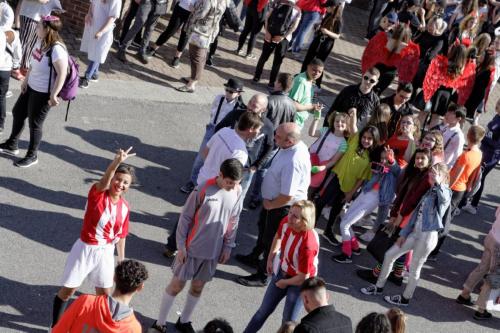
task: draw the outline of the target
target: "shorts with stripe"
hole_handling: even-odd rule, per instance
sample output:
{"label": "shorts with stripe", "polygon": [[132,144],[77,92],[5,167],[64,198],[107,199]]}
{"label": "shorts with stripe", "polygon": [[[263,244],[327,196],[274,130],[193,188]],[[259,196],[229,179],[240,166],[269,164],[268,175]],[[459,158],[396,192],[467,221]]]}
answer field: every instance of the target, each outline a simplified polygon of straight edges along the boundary
{"label": "shorts with stripe", "polygon": [[75,288],[80,287],[86,278],[96,287],[101,288],[109,288],[113,287],[114,267],[114,244],[98,245],[89,245],[78,239],[74,244],[68,256],[64,270],[63,276],[61,281],[61,285],[68,288]]}
{"label": "shorts with stripe", "polygon": [[172,269],[174,276],[183,281],[194,280],[199,280],[207,282],[212,280],[212,279],[215,274],[218,261],[217,259],[206,259],[187,257],[184,263],[179,263],[176,257],[172,265]]}

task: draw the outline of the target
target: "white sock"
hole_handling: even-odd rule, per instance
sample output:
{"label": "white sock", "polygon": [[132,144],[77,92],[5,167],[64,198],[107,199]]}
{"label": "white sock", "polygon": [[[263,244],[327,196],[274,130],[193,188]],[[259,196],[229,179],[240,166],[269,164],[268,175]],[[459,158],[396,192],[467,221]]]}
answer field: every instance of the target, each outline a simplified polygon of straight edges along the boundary
{"label": "white sock", "polygon": [[158,317],[157,322],[158,325],[165,325],[167,318],[169,312],[172,306],[176,296],[172,296],[165,291],[163,295],[162,301],[161,303]]}
{"label": "white sock", "polygon": [[181,315],[180,320],[181,323],[185,323],[189,322],[192,314],[200,298],[201,297],[196,297],[192,295],[188,291],[188,293],[185,305]]}

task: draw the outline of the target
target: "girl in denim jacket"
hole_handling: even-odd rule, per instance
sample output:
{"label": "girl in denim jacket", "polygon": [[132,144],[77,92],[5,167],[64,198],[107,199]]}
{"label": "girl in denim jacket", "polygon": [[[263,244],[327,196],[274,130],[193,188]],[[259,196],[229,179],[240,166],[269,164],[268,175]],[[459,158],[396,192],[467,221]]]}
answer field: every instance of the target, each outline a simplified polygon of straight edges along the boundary
{"label": "girl in denim jacket", "polygon": [[383,297],[386,302],[399,306],[407,306],[417,286],[421,270],[429,255],[436,245],[438,240],[438,231],[443,229],[443,217],[450,204],[451,198],[451,191],[448,186],[449,178],[447,167],[442,162],[433,166],[430,171],[432,186],[422,198],[410,217],[409,223],[400,231],[400,236],[394,245],[386,252],[381,272],[375,285],[360,289],[362,293],[368,295],[374,295],[382,293],[383,289],[395,260],[409,251],[413,250],[413,257],[411,262],[408,283],[402,295],[387,296]]}
{"label": "girl in denim jacket", "polygon": [[359,245],[351,226],[357,222],[364,216],[369,214],[378,207],[378,214],[374,229],[384,222],[387,217],[391,204],[394,198],[397,180],[401,170],[399,166],[395,161],[393,151],[387,146],[379,146],[370,153],[372,178],[366,181],[362,188],[361,194],[354,200],[346,213],[341,220],[340,229],[342,237],[342,253],[333,257],[333,260],[340,263],[352,263],[351,257],[353,253],[357,255],[360,253]]}

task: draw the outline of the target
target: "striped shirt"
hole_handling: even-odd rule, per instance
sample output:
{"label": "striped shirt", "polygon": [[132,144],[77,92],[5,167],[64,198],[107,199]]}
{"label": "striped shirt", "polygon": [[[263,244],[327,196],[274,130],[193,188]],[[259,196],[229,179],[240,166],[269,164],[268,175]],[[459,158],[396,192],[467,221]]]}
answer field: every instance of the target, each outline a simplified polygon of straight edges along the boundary
{"label": "striped shirt", "polygon": [[281,222],[277,233],[281,239],[280,260],[280,264],[281,270],[290,276],[294,276],[300,273],[309,274],[310,278],[317,275],[318,265],[319,243],[319,238],[317,233],[314,229],[300,232],[294,231],[288,224],[288,215]]}
{"label": "striped shirt", "polygon": [[128,235],[129,217],[130,212],[128,203],[121,197],[117,203],[112,203],[110,196],[108,191],[98,191],[94,184],[89,191],[80,239],[85,243],[91,245],[103,245],[118,242],[120,238],[124,238]]}

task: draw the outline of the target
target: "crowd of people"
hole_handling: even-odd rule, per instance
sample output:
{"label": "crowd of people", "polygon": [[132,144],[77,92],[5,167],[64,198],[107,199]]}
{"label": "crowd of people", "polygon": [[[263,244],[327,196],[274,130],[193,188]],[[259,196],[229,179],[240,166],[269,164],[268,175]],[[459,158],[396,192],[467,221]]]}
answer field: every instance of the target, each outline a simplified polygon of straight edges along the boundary
{"label": "crowd of people", "polygon": [[[255,274],[237,277],[236,282],[245,287],[267,287],[261,304],[243,330],[257,333],[284,298],[281,332],[353,332],[352,320],[329,304],[325,281],[318,270],[320,243],[325,241],[339,248],[331,263],[350,265],[362,253],[361,240],[377,262],[372,269],[355,271],[357,276],[368,283],[359,291],[366,295],[381,295],[387,280],[399,286],[406,282],[403,293],[383,296],[385,301],[397,307],[384,314],[371,312],[358,323],[355,332],[405,332],[405,315],[398,307],[409,307],[426,261],[436,261],[456,215],[477,214],[486,178],[500,160],[500,99],[496,103],[494,116],[485,128],[479,125],[479,117],[485,113],[489,95],[500,76],[500,2],[489,0],[413,0],[373,1],[366,35],[367,43],[361,58],[360,83],[343,87],[325,113],[315,97],[322,87],[325,64],[341,32],[343,12],[350,0],[245,0],[241,14],[236,13],[237,3],[230,0],[181,0],[175,3],[167,28],[153,44],[149,41],[159,17],[167,12],[166,0],[133,0],[124,16],[116,57],[127,62],[127,50],[134,42],[139,44],[138,58],[147,66],[151,57],[181,28],[176,54],[169,65],[177,68],[182,51],[188,46],[192,72],[176,90],[193,93],[206,65],[212,66],[219,33],[226,26],[241,32],[234,53],[255,60],[255,42],[264,27],[264,41],[252,81],[260,82],[266,61],[274,54],[267,90],[269,94],[257,93],[244,103],[244,83],[236,77],[230,77],[207,111],[209,120],[187,183],[179,189],[188,195],[178,222],[170,233],[164,255],[173,259],[172,277],[161,297],[159,313],[148,332],[167,332],[166,320],[177,296],[191,280],[184,307],[174,327],[181,332],[194,332],[191,322],[206,283],[212,280],[219,264],[226,264],[236,247],[238,223],[245,201],[250,209],[259,209],[257,242],[249,254],[235,254],[236,261],[255,270]],[[134,181],[134,168],[124,162],[135,155],[131,148],[119,150],[99,181],[89,189],[81,234],[68,255],[60,288],[53,302],[52,332],[80,332],[88,329],[103,332],[142,331],[129,305],[134,295],[142,290],[149,273],[140,262],[124,259],[131,207],[123,196]],[[29,167],[37,163],[44,121],[51,108],[60,104],[62,90],[68,88],[72,62],[60,33],[64,16],[59,0],[19,0],[15,13],[4,0],[0,5],[0,78],[0,129],[4,128],[9,77],[22,80],[21,92],[13,108],[11,134],[0,146],[0,153],[18,155],[18,141],[28,118],[31,139],[25,157],[14,162],[17,167]],[[456,303],[476,307],[473,317],[479,321],[493,317],[489,309],[498,308],[500,283],[500,206],[491,229],[485,240],[482,261],[466,279]],[[88,54],[88,66],[78,83],[81,89],[98,80],[100,64],[104,63],[113,43],[113,29],[122,12],[122,0],[92,0],[85,21],[81,50]],[[279,70],[287,54],[298,60],[303,49],[305,55],[300,73],[293,75]],[[66,309],[72,296],[87,278],[96,287],[96,295],[81,295]],[[205,325],[204,332],[233,332],[229,322],[219,318]],[[352,227],[358,223],[371,228],[360,236]],[[471,294],[481,281],[483,286],[475,304]],[[317,232],[322,215],[327,221],[321,236]],[[317,139],[308,147],[303,139],[307,135]],[[307,37],[312,28],[312,42],[307,46]],[[309,313],[300,320],[302,308]],[[115,247],[119,258],[115,268]],[[395,92],[388,92],[395,82]]]}

